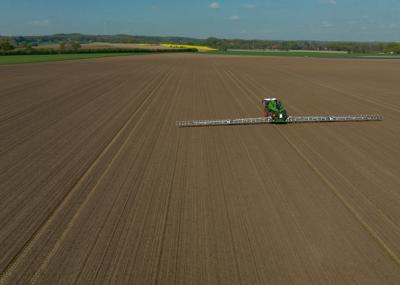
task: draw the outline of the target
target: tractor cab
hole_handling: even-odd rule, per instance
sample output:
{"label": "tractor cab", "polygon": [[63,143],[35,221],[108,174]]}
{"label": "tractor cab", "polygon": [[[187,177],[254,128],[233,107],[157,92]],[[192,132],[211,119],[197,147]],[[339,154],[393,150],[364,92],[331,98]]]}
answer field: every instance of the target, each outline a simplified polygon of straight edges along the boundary
{"label": "tractor cab", "polygon": [[262,100],[262,103],[264,107],[264,116],[266,117],[270,117],[273,119],[274,123],[286,123],[287,115],[287,113],[282,103],[282,102],[275,98],[266,98]]}

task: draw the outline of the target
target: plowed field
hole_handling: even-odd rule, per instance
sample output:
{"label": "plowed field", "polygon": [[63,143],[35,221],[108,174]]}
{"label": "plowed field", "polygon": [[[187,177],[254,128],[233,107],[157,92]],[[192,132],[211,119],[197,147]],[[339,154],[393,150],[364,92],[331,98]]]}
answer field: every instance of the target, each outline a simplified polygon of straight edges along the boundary
{"label": "plowed field", "polygon": [[[300,58],[228,57],[208,55],[175,54],[116,58],[0,67],[0,284],[91,284],[177,284],[400,284],[400,62],[387,60],[343,60]],[[256,117],[262,115],[261,98],[272,96],[281,98],[291,115],[344,114],[383,114],[386,120],[380,122],[303,124],[299,125],[268,125],[178,129],[175,120]]]}

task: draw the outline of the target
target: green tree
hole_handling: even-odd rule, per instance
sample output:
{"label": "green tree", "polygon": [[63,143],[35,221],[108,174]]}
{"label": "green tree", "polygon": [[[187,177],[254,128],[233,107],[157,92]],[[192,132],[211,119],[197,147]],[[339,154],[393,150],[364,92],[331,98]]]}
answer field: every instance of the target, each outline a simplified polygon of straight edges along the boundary
{"label": "green tree", "polygon": [[81,48],[81,44],[80,43],[76,41],[72,41],[70,44],[72,50],[75,51],[80,49]]}
{"label": "green tree", "polygon": [[30,51],[29,52],[33,51],[33,48],[31,44],[29,43],[24,42],[22,43],[18,46],[22,48],[26,51]]}
{"label": "green tree", "polygon": [[66,47],[66,43],[65,42],[61,42],[59,45],[59,47],[60,51],[64,51]]}
{"label": "green tree", "polygon": [[384,53],[399,54],[400,54],[400,43],[391,43],[386,46],[384,51],[386,52]]}
{"label": "green tree", "polygon": [[3,40],[0,40],[0,50],[5,51],[9,51],[15,49],[15,46],[9,41],[5,39],[1,39]]}
{"label": "green tree", "polygon": [[62,42],[59,44],[59,48],[61,52],[64,51],[76,51],[80,49],[81,48],[81,44],[79,42],[75,41],[65,41],[67,42]]}

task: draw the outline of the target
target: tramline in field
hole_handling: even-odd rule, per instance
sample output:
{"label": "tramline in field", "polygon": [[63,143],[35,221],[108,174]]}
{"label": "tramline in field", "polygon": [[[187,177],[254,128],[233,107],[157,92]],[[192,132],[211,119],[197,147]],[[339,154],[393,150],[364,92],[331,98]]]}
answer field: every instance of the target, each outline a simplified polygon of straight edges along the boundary
{"label": "tramline in field", "polygon": [[238,125],[272,124],[304,123],[317,122],[349,122],[372,121],[383,121],[383,116],[378,114],[372,115],[335,115],[301,116],[288,116],[286,111],[281,101],[275,98],[266,98],[261,101],[264,107],[264,117],[231,119],[209,120],[176,121],[176,125],[179,127],[194,127],[215,126]]}

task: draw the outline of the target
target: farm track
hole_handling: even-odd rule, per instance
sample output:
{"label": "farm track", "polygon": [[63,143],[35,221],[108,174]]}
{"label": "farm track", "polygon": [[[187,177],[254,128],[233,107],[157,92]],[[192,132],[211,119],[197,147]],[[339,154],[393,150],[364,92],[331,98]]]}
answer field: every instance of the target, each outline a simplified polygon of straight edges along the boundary
{"label": "farm track", "polygon": [[[342,60],[248,57],[228,57],[205,55],[174,54],[0,67],[0,284],[86,284],[90,283],[121,284],[173,284],[182,282],[206,284],[400,284],[400,150],[398,146],[400,137],[400,84],[397,78],[400,68],[394,60]],[[384,122],[292,125],[275,126],[271,125],[181,129],[175,127],[175,120],[247,117],[259,116],[261,98],[269,96],[282,98],[291,114],[347,114],[382,113],[385,117]]]}

